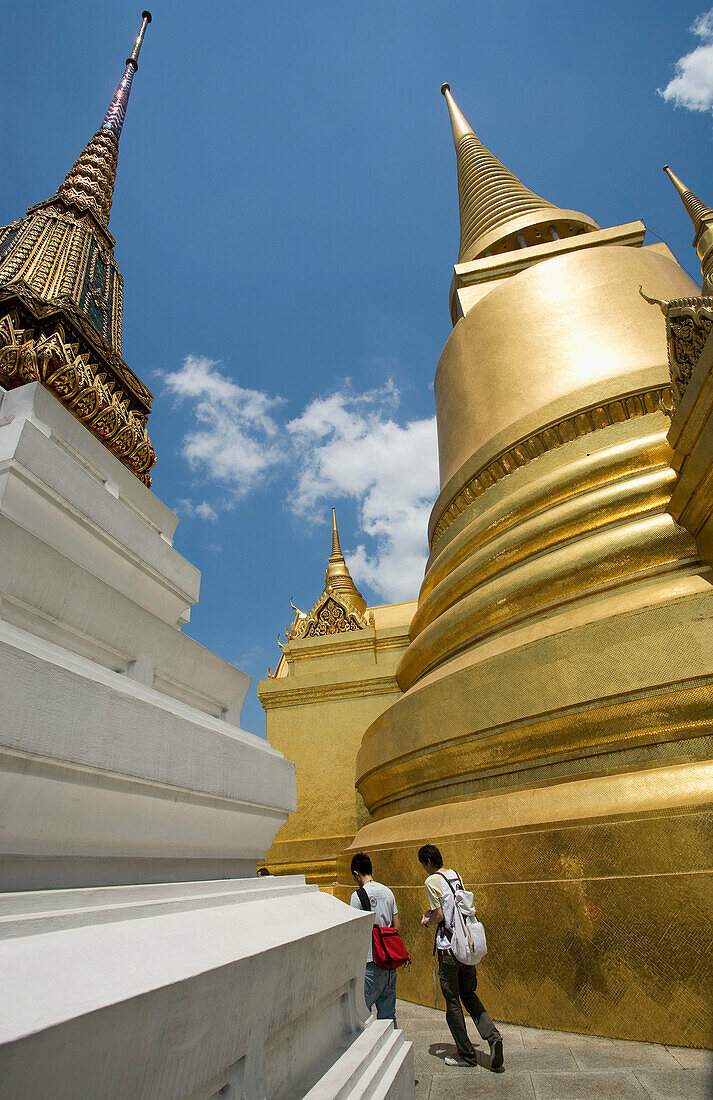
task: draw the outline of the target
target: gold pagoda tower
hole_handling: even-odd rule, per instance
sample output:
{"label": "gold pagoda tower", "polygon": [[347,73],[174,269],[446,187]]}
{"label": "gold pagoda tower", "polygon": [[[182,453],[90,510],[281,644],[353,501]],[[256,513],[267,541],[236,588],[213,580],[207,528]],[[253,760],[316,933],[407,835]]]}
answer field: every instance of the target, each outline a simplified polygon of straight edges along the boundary
{"label": "gold pagoda tower", "polygon": [[[415,964],[399,977],[401,997],[434,1004],[430,951],[419,923],[424,901],[417,849],[425,842],[436,843],[473,891],[490,947],[478,974],[484,1000],[499,1020],[554,1029],[701,1046],[710,1043],[711,804],[713,800],[713,573],[691,529],[671,508],[679,471],[669,436],[671,390],[665,325],[639,293],[672,305],[701,294],[664,244],[646,245],[641,221],[602,229],[588,216],[560,207],[533,193],[480,142],[444,85],[457,159],[461,237],[450,297],[453,327],[434,376],[441,486],[429,525],[430,553],[407,648],[396,671],[402,695],[367,728],[357,757],[356,785],[370,816],[338,863],[338,896],[349,898],[349,860],[355,849],[370,852],[379,879],[392,886]],[[682,190],[707,265],[708,215]]]}
{"label": "gold pagoda tower", "polygon": [[114,257],[115,242],[108,228],[117,168],[119,141],[150,13],[145,11],[136,41],[101,127],[88,143],[54,196],[30,207],[24,217],[0,230],[0,381],[7,389],[37,381],[48,389],[145,484],[151,485],[150,471],[157,460],[146,429],[153,395],[121,358],[123,282]]}
{"label": "gold pagoda tower", "polygon": [[337,859],[369,818],[360,795],[354,789],[355,762],[365,728],[401,695],[395,669],[408,644],[408,626],[416,607],[415,602],[368,607],[352,578],[341,548],[334,507],[332,511],[332,545],[325,576],[325,588],[308,613],[292,605],[296,617],[285,630],[286,638],[277,668],[258,684],[258,696],[266,712],[267,737],[271,744],[295,762],[297,777],[297,809],[278,833],[265,858],[273,873],[306,875],[307,881],[332,892],[336,884]]}

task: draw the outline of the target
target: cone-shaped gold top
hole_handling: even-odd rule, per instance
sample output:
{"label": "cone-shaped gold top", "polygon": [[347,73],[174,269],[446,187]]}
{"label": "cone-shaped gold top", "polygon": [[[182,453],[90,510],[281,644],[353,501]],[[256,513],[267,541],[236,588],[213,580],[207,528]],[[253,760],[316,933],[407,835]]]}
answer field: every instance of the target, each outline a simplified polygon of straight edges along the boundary
{"label": "cone-shaped gold top", "polygon": [[664,165],[664,170],[679,194],[693,224],[695,232],[693,244],[701,261],[701,268],[703,276],[703,288],[704,294],[713,294],[713,210],[700,200],[675,174],[668,165]]}
{"label": "cone-shaped gold top", "polygon": [[704,224],[704,216],[713,217],[713,210],[700,200],[673,172],[668,165],[664,165],[664,170],[678,192],[691,219],[698,237]]}
{"label": "cone-shaped gold top", "polygon": [[325,590],[331,593],[344,595],[359,612],[363,614],[366,608],[366,602],[356,587],[350,574],[340,547],[335,509],[332,508],[333,527],[332,536],[332,551],[329,560],[325,578]]}
{"label": "cone-shaped gold top", "polygon": [[450,87],[446,82],[441,90],[447,101],[457,159],[461,235],[458,262],[466,262],[487,255],[543,243],[598,228],[593,220],[580,213],[559,208],[532,192],[497,159],[478,139],[451,95]]}

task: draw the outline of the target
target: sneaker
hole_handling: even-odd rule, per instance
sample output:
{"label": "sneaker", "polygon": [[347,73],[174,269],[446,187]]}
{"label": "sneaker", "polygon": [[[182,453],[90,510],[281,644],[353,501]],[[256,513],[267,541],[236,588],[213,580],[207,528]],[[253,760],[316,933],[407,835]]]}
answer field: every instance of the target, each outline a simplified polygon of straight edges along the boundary
{"label": "sneaker", "polygon": [[456,1056],[448,1056],[444,1059],[445,1065],[452,1067],[461,1067],[465,1065],[472,1066],[477,1066],[478,1064],[477,1059],[475,1054],[471,1055],[459,1054]]}
{"label": "sneaker", "polygon": [[493,1041],[489,1044],[490,1048],[490,1070],[497,1071],[503,1068],[503,1042],[500,1038]]}

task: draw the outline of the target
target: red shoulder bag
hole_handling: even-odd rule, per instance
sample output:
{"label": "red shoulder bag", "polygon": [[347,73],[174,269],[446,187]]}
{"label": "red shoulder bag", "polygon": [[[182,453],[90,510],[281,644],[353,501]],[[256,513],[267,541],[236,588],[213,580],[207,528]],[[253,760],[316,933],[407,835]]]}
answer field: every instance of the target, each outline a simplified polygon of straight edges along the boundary
{"label": "red shoulder bag", "polygon": [[[375,923],[372,930],[372,950],[373,962],[377,967],[388,970],[394,970],[403,965],[411,962],[411,958],[399,933],[393,927],[381,927]],[[368,912],[372,912],[368,892],[362,886],[357,892],[362,908]]]}

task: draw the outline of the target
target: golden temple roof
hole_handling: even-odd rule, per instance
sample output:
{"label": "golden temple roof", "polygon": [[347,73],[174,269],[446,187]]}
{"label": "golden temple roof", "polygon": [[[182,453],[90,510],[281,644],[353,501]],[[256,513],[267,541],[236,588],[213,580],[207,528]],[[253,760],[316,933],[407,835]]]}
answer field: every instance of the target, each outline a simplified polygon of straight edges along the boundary
{"label": "golden temple roof", "polygon": [[293,623],[285,628],[288,641],[342,634],[367,628],[366,602],[352,580],[340,546],[335,509],[332,507],[332,549],[325,576],[325,588],[309,613],[304,613],[290,601],[296,614]]}
{"label": "golden temple roof", "polygon": [[596,222],[581,213],[559,208],[531,191],[492,154],[478,139],[451,95],[450,87],[446,82],[441,90],[447,101],[457,159],[461,234],[459,253],[460,264],[483,256],[546,242],[599,228]]}

